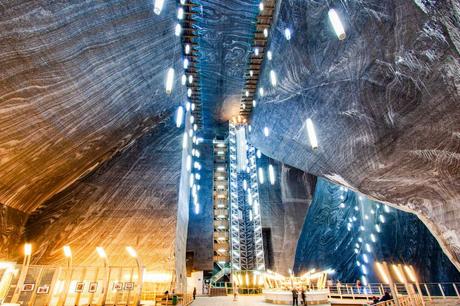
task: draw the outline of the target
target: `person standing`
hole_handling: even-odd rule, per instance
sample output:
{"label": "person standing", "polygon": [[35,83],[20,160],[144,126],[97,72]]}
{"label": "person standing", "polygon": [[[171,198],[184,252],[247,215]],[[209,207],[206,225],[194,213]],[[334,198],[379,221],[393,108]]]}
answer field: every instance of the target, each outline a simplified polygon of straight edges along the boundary
{"label": "person standing", "polygon": [[302,288],[301,293],[302,304],[305,305],[307,305],[306,301],[306,297],[305,288]]}
{"label": "person standing", "polygon": [[238,295],[239,287],[236,285],[234,288],[234,293],[233,291],[234,296],[233,301],[238,301]]}
{"label": "person standing", "polygon": [[296,288],[294,287],[292,290],[293,300],[293,304],[291,305],[295,306],[294,305],[298,306],[299,305],[298,302],[298,292]]}
{"label": "person standing", "polygon": [[192,295],[193,295],[193,300],[195,300],[196,296],[196,287],[194,287]]}
{"label": "person standing", "polygon": [[357,293],[360,294],[361,294],[361,281],[358,279],[356,283]]}

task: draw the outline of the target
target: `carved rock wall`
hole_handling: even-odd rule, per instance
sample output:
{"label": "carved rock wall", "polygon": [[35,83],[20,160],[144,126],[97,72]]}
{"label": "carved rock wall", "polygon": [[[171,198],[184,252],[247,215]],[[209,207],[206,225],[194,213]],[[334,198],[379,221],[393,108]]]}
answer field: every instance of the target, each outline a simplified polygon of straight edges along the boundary
{"label": "carved rock wall", "polygon": [[[182,270],[185,278],[185,241],[188,219],[188,188],[186,183],[186,191],[179,191],[182,154],[182,131],[174,127],[172,122],[168,120],[118,154],[111,160],[100,166],[96,171],[50,199],[28,219],[26,230],[26,238],[34,244],[33,262],[45,264],[65,264],[62,247],[67,244],[73,249],[73,262],[78,265],[90,265],[99,262],[95,249],[98,245],[104,247],[109,257],[111,265],[135,265],[133,259],[128,256],[125,247],[129,245],[135,248],[147,269],[160,273],[172,274],[177,269]],[[179,192],[185,192],[186,202],[179,202]],[[180,258],[176,267],[176,255]]]}
{"label": "carved rock wall", "polygon": [[[252,131],[250,141],[266,155],[315,175],[322,176],[361,192],[376,200],[386,202],[417,214],[436,237],[455,265],[460,268],[460,219],[458,215],[460,199],[460,112],[458,107],[460,99],[460,66],[458,24],[460,9],[457,1],[411,1],[407,0],[335,2],[330,3],[341,16],[347,35],[344,41],[337,40],[328,19],[326,2],[296,1],[279,1],[279,12],[271,36],[270,49],[273,53],[273,60],[265,62],[259,86],[265,87],[265,96],[258,99],[258,105],[252,113]],[[307,117],[313,119],[320,148],[311,150],[305,124]],[[277,72],[278,86],[272,87],[269,81],[269,72],[272,68]],[[284,28],[290,28],[293,37],[288,41],[284,36]],[[270,129],[269,138],[263,135],[264,126]]]}
{"label": "carved rock wall", "polygon": [[[436,240],[430,233],[426,227],[415,215],[395,209],[385,211],[382,204],[368,199],[349,190],[342,199],[343,192],[338,185],[320,178],[315,190],[315,194],[308,213],[296,251],[295,268],[296,273],[301,273],[313,268],[331,268],[336,270],[336,274],[332,275],[333,279],[354,283],[362,274],[361,268],[357,264],[357,260],[364,264],[362,253],[358,255],[354,253],[355,245],[360,239],[368,240],[369,234],[374,233],[376,240],[375,244],[371,242],[372,251],[366,255],[369,261],[367,278],[369,282],[377,282],[381,281],[372,268],[374,260],[408,264],[413,265],[421,281],[429,283],[438,282],[451,282],[460,280],[460,274],[444,253]],[[380,224],[381,232],[377,233],[373,227],[366,226],[362,221],[366,214],[373,224]],[[358,216],[358,220],[354,222],[351,232],[347,230],[348,219],[354,216]],[[384,212],[385,223],[380,223],[377,216]],[[449,291],[449,294],[456,294],[451,286],[445,286],[444,290]],[[353,208],[357,205],[365,206],[358,212]],[[359,231],[359,224],[365,225],[366,231]],[[337,256],[336,250],[340,250],[340,256]],[[344,207],[339,206],[344,202]],[[372,214],[373,209],[377,214]]]}
{"label": "carved rock wall", "polygon": [[[185,95],[184,90],[179,86],[181,61],[180,40],[174,34],[176,7],[175,1],[167,1],[160,16],[153,14],[153,1],[110,1],[106,2],[30,1],[4,1],[0,6],[0,67],[0,158],[0,203],[28,213],[32,212],[53,195],[69,186],[77,179],[84,176],[110,157],[118,150],[156,124],[159,115],[173,110]],[[173,96],[166,96],[164,88],[167,67],[176,66],[176,90]]]}
{"label": "carved rock wall", "polygon": [[[264,183],[259,185],[260,206],[262,218],[262,225],[264,232],[264,245],[267,268],[283,274],[287,274],[288,269],[292,269],[294,265],[295,252],[300,235],[309,206],[312,199],[316,178],[305,173],[297,169],[289,167],[269,158],[262,156],[257,162],[258,167],[262,168],[264,172]],[[268,178],[268,167],[269,163],[273,165],[275,172],[275,184],[271,185]]]}

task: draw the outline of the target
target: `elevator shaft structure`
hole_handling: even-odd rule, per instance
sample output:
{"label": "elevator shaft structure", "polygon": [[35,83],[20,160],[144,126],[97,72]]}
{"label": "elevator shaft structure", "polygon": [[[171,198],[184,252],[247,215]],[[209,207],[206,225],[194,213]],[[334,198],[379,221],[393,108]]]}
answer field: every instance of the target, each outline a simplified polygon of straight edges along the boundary
{"label": "elevator shaft structure", "polygon": [[255,270],[265,270],[264,255],[262,232],[256,163],[255,149],[247,143],[246,136],[247,124],[233,121],[229,123],[229,157],[230,189],[230,241],[231,251],[230,255],[232,272]]}

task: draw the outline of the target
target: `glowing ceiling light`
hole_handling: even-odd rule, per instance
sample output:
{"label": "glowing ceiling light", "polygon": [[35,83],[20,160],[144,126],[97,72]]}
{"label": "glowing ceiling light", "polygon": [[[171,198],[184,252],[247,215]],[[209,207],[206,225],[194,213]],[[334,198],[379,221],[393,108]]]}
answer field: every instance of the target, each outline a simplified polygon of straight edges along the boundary
{"label": "glowing ceiling light", "polygon": [[265,88],[261,87],[259,89],[259,94],[262,98],[264,95],[264,89]]}
{"label": "glowing ceiling light", "polygon": [[367,243],[365,244],[366,250],[369,254],[370,252],[371,254],[372,250],[369,244]]}
{"label": "glowing ceiling light", "polygon": [[31,243],[25,243],[24,246],[24,255],[26,256],[30,256],[32,253],[32,247]]}
{"label": "glowing ceiling light", "polygon": [[368,285],[368,281],[366,277],[367,276],[362,275],[364,276],[361,277],[363,285],[366,286]]}
{"label": "glowing ceiling light", "polygon": [[284,31],[284,35],[286,39],[286,40],[290,40],[291,38],[291,32],[289,28],[286,28]]}
{"label": "glowing ceiling light", "polygon": [[383,215],[381,215],[383,214],[379,215],[379,219],[381,223],[385,223],[385,219]]}
{"label": "glowing ceiling light", "polygon": [[368,263],[369,262],[368,257],[366,254],[363,254],[362,256],[365,263]]}
{"label": "glowing ceiling light", "polygon": [[262,184],[264,183],[264,176],[263,169],[259,167],[258,170],[259,183]]}
{"label": "glowing ceiling light", "polygon": [[186,85],[187,78],[185,74],[183,74],[181,78],[181,83],[182,85]]}
{"label": "glowing ceiling light", "polygon": [[194,124],[193,126],[193,130],[196,131],[197,131],[197,127],[198,129],[197,124]]}
{"label": "glowing ceiling light", "polygon": [[387,213],[391,212],[390,211],[390,207],[386,205],[384,205],[384,211]]}
{"label": "glowing ceiling light", "polygon": [[373,233],[370,235],[371,241],[375,243],[376,242],[376,238],[374,234]]}
{"label": "glowing ceiling light", "polygon": [[268,50],[267,55],[268,60],[270,60],[271,62],[272,58],[272,53],[273,52],[269,51]]}
{"label": "glowing ceiling light", "polygon": [[177,25],[176,23],[175,30],[175,34],[176,36],[180,36],[182,29],[181,25],[178,23]]}
{"label": "glowing ceiling light", "polygon": [[248,97],[249,97],[249,92],[247,89],[245,92],[245,96]]}
{"label": "glowing ceiling light", "polygon": [[189,85],[190,84],[194,83],[193,82],[193,75],[190,74],[188,78]]}
{"label": "glowing ceiling light", "polygon": [[189,111],[191,106],[190,102],[187,102],[186,105],[186,111]]}
{"label": "glowing ceiling light", "polygon": [[183,137],[182,148],[185,149],[187,148],[188,140],[187,133],[184,133]]}
{"label": "glowing ceiling light", "polygon": [[271,185],[274,185],[275,181],[275,175],[273,166],[270,164],[268,168],[269,172],[269,178]]}
{"label": "glowing ceiling light", "polygon": [[199,214],[200,210],[200,208],[199,204],[198,204],[194,206],[194,210],[195,214]]}
{"label": "glowing ceiling light", "polygon": [[265,137],[268,137],[270,132],[268,128],[269,127],[264,127],[263,132]]}
{"label": "glowing ceiling light", "polygon": [[156,15],[160,15],[161,12],[164,4],[164,0],[155,0],[154,5],[154,12]]}
{"label": "glowing ceiling light", "polygon": [[256,107],[256,100],[253,100],[252,103],[253,107]]}
{"label": "glowing ceiling light", "polygon": [[169,68],[167,72],[165,87],[166,91],[167,94],[171,94],[173,87],[174,78],[174,74],[175,72],[173,68]]}
{"label": "glowing ceiling light", "polygon": [[131,257],[135,258],[137,257],[137,253],[134,248],[130,247],[132,246],[128,246],[127,245],[126,250]]}
{"label": "glowing ceiling light", "polygon": [[182,7],[180,7],[177,12],[177,18],[180,20],[182,20],[184,16],[184,11]]}
{"label": "glowing ceiling light", "polygon": [[187,44],[185,46],[185,54],[187,54],[187,56],[190,52],[190,46],[191,45]]}
{"label": "glowing ceiling light", "polygon": [[107,255],[105,251],[102,247],[96,247],[96,250],[100,258],[107,258]]}
{"label": "glowing ceiling light", "polygon": [[309,117],[306,122],[308,135],[312,149],[316,149],[318,147],[318,143],[316,135],[314,126],[312,121]]}
{"label": "glowing ceiling light", "polygon": [[277,78],[276,74],[274,70],[271,70],[270,73],[270,78],[271,84],[274,88],[277,84]]}
{"label": "glowing ceiling light", "polygon": [[194,119],[195,120],[193,115],[192,114],[189,118],[189,121],[192,125],[194,123]]}
{"label": "glowing ceiling light", "polygon": [[186,170],[189,171],[191,170],[192,163],[192,159],[190,155],[188,155],[186,161]]}
{"label": "glowing ceiling light", "polygon": [[178,127],[179,128],[182,124],[184,113],[183,107],[181,106],[179,106],[176,113],[176,127]]}
{"label": "glowing ceiling light", "polygon": [[417,282],[417,279],[413,269],[411,265],[410,267],[406,265],[405,264],[404,269],[409,278],[412,282]]}
{"label": "glowing ceiling light", "polygon": [[259,48],[256,47],[254,50],[254,52],[255,56],[259,56]]}
{"label": "glowing ceiling light", "polygon": [[64,253],[65,257],[71,257],[72,255],[72,254],[70,246],[66,245],[63,248]]}
{"label": "glowing ceiling light", "polygon": [[398,279],[400,283],[406,283],[406,280],[401,270],[397,265],[393,264],[392,267],[392,268]]}
{"label": "glowing ceiling light", "polygon": [[194,111],[196,106],[195,103],[191,103],[191,110]]}
{"label": "glowing ceiling light", "polygon": [[345,206],[345,203],[340,203],[339,207],[341,208],[345,208],[346,204]]}
{"label": "glowing ceiling light", "polygon": [[183,62],[183,68],[186,69],[187,69],[189,65],[189,61],[186,57]]}
{"label": "glowing ceiling light", "polygon": [[346,35],[341,21],[338,14],[337,13],[334,9],[330,9],[328,13],[330,21],[339,40],[341,40],[345,39]]}
{"label": "glowing ceiling light", "polygon": [[261,158],[261,151],[259,150],[257,150],[256,153],[257,158]]}
{"label": "glowing ceiling light", "polygon": [[386,285],[390,283],[389,278],[385,270],[385,269],[381,263],[377,262],[376,264],[377,270],[379,273],[380,277]]}
{"label": "glowing ceiling light", "polygon": [[368,272],[366,266],[365,265],[361,265],[361,269],[363,273],[363,274],[367,275]]}
{"label": "glowing ceiling light", "polygon": [[190,88],[188,88],[187,92],[187,96],[190,97],[192,96],[192,89]]}
{"label": "glowing ceiling light", "polygon": [[262,11],[264,10],[264,4],[265,3],[261,2],[259,4],[259,10]]}
{"label": "glowing ceiling light", "polygon": [[267,39],[268,35],[268,30],[266,27],[263,31],[264,37],[266,37]]}
{"label": "glowing ceiling light", "polygon": [[376,230],[379,234],[381,231],[381,229],[379,224],[376,224],[375,227]]}

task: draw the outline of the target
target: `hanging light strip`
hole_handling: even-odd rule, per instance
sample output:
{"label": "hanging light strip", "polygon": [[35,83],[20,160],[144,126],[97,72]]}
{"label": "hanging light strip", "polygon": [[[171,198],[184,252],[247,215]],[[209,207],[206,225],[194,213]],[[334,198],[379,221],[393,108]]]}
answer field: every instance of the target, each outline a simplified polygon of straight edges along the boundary
{"label": "hanging light strip", "polygon": [[[276,5],[276,0],[262,0],[263,9],[259,11],[256,23],[256,30],[254,36],[253,46],[246,75],[245,73],[245,85],[243,89],[243,93],[240,108],[240,115],[246,118],[248,118],[253,108],[256,104],[257,87],[262,66],[270,33],[270,28],[272,24]],[[247,91],[248,95],[245,94]]]}
{"label": "hanging light strip", "polygon": [[187,87],[188,97],[189,101],[194,105],[191,112],[195,119],[195,123],[198,129],[202,126],[202,108],[200,88],[200,79],[197,67],[198,59],[198,36],[196,28],[194,26],[195,20],[194,15],[198,13],[198,9],[199,5],[190,0],[186,0],[183,5],[182,20],[182,27],[181,32],[184,61],[186,60],[187,64],[184,70],[185,76],[185,86]]}

